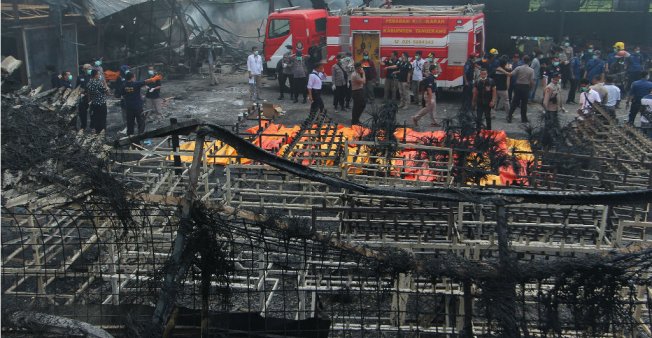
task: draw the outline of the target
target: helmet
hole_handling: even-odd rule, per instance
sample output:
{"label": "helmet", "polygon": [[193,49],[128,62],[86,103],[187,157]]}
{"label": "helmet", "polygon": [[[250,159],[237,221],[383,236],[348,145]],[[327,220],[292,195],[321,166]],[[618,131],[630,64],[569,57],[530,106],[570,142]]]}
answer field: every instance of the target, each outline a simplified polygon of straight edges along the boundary
{"label": "helmet", "polygon": [[620,49],[618,50],[623,50],[625,49],[625,45],[624,42],[617,42],[612,46],[615,48]]}
{"label": "helmet", "polygon": [[491,49],[490,49],[489,53],[494,55],[498,55],[498,50],[494,48],[493,48]]}

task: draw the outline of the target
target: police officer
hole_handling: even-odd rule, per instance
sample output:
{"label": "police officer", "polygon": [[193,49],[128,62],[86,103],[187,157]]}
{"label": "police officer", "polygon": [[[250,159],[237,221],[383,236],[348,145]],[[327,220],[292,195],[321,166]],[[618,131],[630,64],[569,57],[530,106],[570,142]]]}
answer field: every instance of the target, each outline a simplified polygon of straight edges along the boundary
{"label": "police officer", "polygon": [[292,70],[290,66],[290,61],[292,45],[286,45],[287,52],[283,55],[282,59],[278,62],[276,70],[278,78],[279,87],[280,93],[278,100],[284,100],[284,92],[288,90],[292,97],[292,89],[287,87],[285,83],[289,81],[291,87],[292,85]]}
{"label": "police officer", "polygon": [[325,79],[324,71],[324,67],[323,63],[316,64],[314,69],[309,76],[308,81],[307,87],[308,97],[311,103],[310,111],[313,112],[322,111],[324,108],[324,104],[321,96],[323,79]]}

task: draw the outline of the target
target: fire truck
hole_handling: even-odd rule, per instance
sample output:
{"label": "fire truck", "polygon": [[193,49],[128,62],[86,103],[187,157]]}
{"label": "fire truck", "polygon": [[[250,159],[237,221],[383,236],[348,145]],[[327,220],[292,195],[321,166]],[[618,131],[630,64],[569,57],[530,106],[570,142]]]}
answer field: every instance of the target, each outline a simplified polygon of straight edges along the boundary
{"label": "fire truck", "polygon": [[374,63],[380,78],[379,84],[383,84],[385,75],[383,61],[390,57],[393,51],[409,53],[411,60],[417,51],[421,51],[424,58],[430,53],[434,54],[433,61],[439,64],[441,71],[438,78],[438,87],[443,88],[451,88],[463,85],[463,66],[470,54],[481,53],[484,49],[484,22],[483,5],[469,5],[457,7],[432,6],[379,8],[356,8],[343,11],[338,16],[323,9],[301,9],[297,7],[277,10],[269,15],[267,22],[263,49],[268,73],[274,73],[277,65],[287,51],[286,45],[292,46],[292,54],[301,49],[305,57],[311,47],[318,48],[322,61],[326,63],[325,68],[327,82],[331,82],[331,70],[336,61],[336,55],[341,52],[351,52],[355,61],[362,61],[364,51]]}

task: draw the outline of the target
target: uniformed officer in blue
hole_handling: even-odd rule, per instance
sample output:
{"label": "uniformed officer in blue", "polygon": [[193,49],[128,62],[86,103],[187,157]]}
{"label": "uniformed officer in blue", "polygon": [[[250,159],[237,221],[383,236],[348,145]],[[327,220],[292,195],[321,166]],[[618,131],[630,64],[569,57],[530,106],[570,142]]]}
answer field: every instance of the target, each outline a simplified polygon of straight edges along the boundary
{"label": "uniformed officer in blue", "polygon": [[126,112],[127,126],[127,135],[133,135],[134,131],[134,119],[138,125],[138,132],[142,134],[145,130],[145,117],[143,113],[143,100],[140,89],[148,83],[152,83],[158,80],[157,76],[143,81],[135,81],[135,76],[133,72],[128,72],[125,76],[125,82],[122,87],[121,91],[121,95],[123,98]]}

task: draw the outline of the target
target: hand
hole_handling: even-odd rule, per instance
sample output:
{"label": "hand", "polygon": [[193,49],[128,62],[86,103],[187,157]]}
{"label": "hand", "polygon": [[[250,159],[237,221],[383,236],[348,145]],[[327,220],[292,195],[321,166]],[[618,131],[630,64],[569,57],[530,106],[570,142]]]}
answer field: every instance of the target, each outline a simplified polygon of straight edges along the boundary
{"label": "hand", "polygon": [[489,106],[493,108],[494,106],[494,101],[490,101],[489,104]]}
{"label": "hand", "polygon": [[153,88],[149,89],[150,94],[151,93],[154,92],[156,88]]}
{"label": "hand", "polygon": [[310,101],[312,104],[313,100],[313,97],[312,96],[308,96],[309,103]]}
{"label": "hand", "polygon": [[561,111],[565,113],[569,112],[564,108],[561,108]]}

